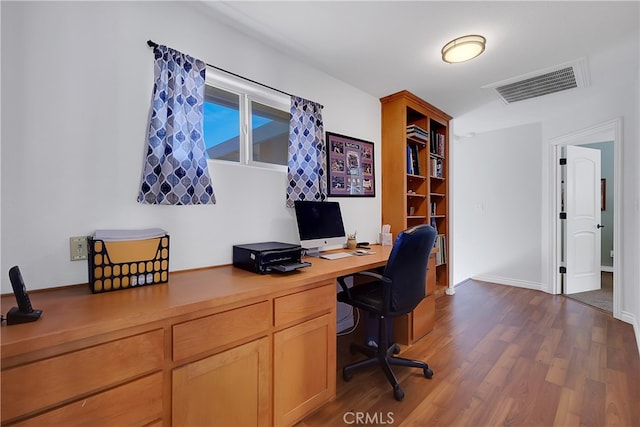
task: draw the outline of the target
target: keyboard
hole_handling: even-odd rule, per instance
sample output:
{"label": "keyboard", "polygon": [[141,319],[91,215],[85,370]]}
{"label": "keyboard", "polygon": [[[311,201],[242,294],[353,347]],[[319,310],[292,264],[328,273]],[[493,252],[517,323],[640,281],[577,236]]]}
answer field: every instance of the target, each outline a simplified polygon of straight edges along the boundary
{"label": "keyboard", "polygon": [[350,253],[346,252],[339,252],[335,253],[329,253],[320,255],[320,258],[332,260],[354,256]]}

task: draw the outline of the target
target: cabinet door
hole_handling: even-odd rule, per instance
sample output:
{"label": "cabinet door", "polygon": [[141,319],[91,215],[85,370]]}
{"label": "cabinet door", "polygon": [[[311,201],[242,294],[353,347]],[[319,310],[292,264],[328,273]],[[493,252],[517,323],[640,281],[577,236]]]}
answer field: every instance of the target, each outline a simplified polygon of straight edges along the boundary
{"label": "cabinet door", "polygon": [[269,426],[270,417],[269,372],[269,341],[266,337],[231,349],[173,370],[172,401],[172,426]]}
{"label": "cabinet door", "polygon": [[325,403],[335,396],[336,384],[336,324],[335,315],[327,314],[284,330],[274,334],[274,426],[291,425],[313,410]]}
{"label": "cabinet door", "polygon": [[415,342],[427,334],[433,329],[435,322],[435,295],[429,295],[422,300],[412,313],[412,343]]}

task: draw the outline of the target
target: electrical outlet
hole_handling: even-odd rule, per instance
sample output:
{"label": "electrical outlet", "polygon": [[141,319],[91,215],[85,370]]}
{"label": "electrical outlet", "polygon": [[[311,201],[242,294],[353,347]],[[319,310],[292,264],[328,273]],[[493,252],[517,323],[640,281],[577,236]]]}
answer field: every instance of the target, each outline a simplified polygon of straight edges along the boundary
{"label": "electrical outlet", "polygon": [[70,237],[70,260],[73,261],[84,260],[88,258],[88,244],[86,236],[78,236],[74,237]]}

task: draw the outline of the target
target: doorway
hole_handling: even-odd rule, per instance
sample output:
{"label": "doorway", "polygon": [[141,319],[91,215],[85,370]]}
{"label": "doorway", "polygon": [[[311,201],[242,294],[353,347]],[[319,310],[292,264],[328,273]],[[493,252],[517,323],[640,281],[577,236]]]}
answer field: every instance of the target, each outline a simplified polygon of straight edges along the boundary
{"label": "doorway", "polygon": [[596,290],[571,294],[566,294],[565,296],[572,299],[597,308],[602,310],[612,315],[613,315],[613,272],[601,271],[601,289]]}
{"label": "doorway", "polygon": [[551,140],[551,150],[552,164],[556,173],[551,173],[551,197],[549,217],[551,233],[550,240],[551,292],[555,294],[563,294],[563,274],[560,267],[572,268],[568,266],[564,266],[562,258],[562,221],[559,214],[562,210],[562,191],[561,187],[562,179],[561,168],[554,166],[559,164],[563,148],[569,145],[583,145],[596,143],[604,141],[612,141],[613,149],[613,185],[607,185],[607,192],[613,193],[613,263],[609,277],[604,277],[605,281],[610,279],[613,296],[612,313],[615,318],[620,318],[620,309],[621,303],[619,290],[621,274],[621,241],[620,230],[621,218],[620,214],[621,198],[621,167],[622,163],[621,154],[621,143],[622,119],[617,119]]}

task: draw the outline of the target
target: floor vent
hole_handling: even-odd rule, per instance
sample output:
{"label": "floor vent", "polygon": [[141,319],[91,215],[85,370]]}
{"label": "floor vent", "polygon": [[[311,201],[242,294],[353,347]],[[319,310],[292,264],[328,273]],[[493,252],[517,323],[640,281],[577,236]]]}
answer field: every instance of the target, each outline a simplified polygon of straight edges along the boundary
{"label": "floor vent", "polygon": [[582,60],[544,70],[482,87],[494,89],[500,98],[507,104],[550,94],[570,89],[587,86],[586,62]]}

